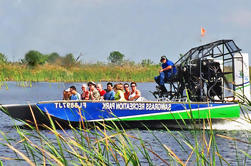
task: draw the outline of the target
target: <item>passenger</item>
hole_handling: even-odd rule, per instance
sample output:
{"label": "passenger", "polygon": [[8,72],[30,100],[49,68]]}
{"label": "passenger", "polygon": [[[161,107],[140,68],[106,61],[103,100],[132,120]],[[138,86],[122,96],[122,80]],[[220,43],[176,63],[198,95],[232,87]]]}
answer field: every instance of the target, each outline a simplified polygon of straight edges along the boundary
{"label": "passenger", "polygon": [[71,95],[70,90],[70,88],[69,88],[63,91],[63,100],[70,100]]}
{"label": "passenger", "polygon": [[84,100],[89,100],[89,91],[87,89],[87,85],[86,84],[82,84],[81,90],[82,89],[81,99]]}
{"label": "passenger", "polygon": [[90,82],[88,82],[89,92],[89,100],[100,100],[100,95],[97,89],[95,88],[96,84],[92,81]]}
{"label": "passenger", "polygon": [[135,101],[139,99],[140,97],[141,99],[141,94],[139,90],[137,90],[136,86],[137,86],[136,82],[131,82],[131,90],[129,98],[130,101]]}
{"label": "passenger", "polygon": [[75,86],[71,86],[70,89],[70,91],[71,95],[70,100],[81,100],[81,95],[76,91],[76,87]]}
{"label": "passenger", "polygon": [[101,99],[104,99],[104,96],[106,93],[105,89],[104,91],[101,84],[97,84],[97,86],[96,87],[100,94]]}
{"label": "passenger", "polygon": [[126,83],[124,85],[124,96],[126,100],[129,100],[130,92],[129,85],[130,84]]}
{"label": "passenger", "polygon": [[126,101],[125,96],[124,98],[123,88],[123,84],[121,83],[117,84],[115,84],[114,87],[115,95],[114,99],[120,101]]}
{"label": "passenger", "polygon": [[110,82],[107,83],[107,87],[106,94],[104,96],[104,100],[114,100],[115,93],[113,89],[113,84]]}

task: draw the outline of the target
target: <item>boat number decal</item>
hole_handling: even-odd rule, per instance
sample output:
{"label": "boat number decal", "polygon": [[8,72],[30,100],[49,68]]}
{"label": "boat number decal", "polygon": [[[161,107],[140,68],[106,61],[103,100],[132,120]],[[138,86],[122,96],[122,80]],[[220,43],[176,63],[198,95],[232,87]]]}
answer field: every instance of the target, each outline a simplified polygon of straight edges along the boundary
{"label": "boat number decal", "polygon": [[53,103],[55,104],[55,108],[86,108],[86,103],[84,102],[76,103],[78,102],[70,102],[68,103]]}
{"label": "boat number decal", "polygon": [[102,109],[103,110],[115,110],[113,109],[120,110],[171,110],[171,104],[157,103],[101,103],[103,104]]}

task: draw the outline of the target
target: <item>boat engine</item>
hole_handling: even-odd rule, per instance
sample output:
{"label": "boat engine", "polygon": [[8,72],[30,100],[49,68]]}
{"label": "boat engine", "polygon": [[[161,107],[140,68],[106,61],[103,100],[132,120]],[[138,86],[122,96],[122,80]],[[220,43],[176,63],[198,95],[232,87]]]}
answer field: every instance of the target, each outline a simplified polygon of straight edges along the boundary
{"label": "boat engine", "polygon": [[[233,40],[220,40],[214,42],[199,46],[191,49],[178,60],[175,64],[178,71],[177,75],[173,79],[166,81],[167,92],[162,92],[159,88],[153,93],[156,98],[162,100],[185,100],[190,99],[191,101],[200,102],[208,101],[211,102],[226,102],[226,100],[234,101],[237,99],[236,90],[241,89],[238,91],[243,97],[245,93],[244,90],[246,82],[249,84],[249,78],[244,77],[245,72],[247,76],[248,67],[245,68],[245,64],[243,60],[246,56],[242,55],[241,51],[234,42]],[[231,81],[231,87],[229,81]]]}

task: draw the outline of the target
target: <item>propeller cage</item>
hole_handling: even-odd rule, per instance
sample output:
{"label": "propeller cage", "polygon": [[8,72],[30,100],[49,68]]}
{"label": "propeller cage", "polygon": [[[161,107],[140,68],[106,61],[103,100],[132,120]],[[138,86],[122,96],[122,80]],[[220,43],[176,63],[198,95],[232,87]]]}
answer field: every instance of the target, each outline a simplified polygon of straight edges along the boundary
{"label": "propeller cage", "polygon": [[[235,65],[237,58],[239,63],[238,66],[238,72],[243,73],[243,58],[241,53],[241,49],[237,47],[237,46],[233,40],[221,40],[210,43],[197,47],[191,49],[178,60],[175,64],[178,71],[177,75],[166,82],[167,92],[160,93],[158,89],[154,96],[159,99],[164,97],[170,100],[175,100],[188,99],[188,98],[192,101],[200,102],[201,101],[220,102],[224,102],[229,100],[234,101],[236,98],[235,91],[244,85],[244,79],[243,75],[236,73]],[[237,76],[239,81],[239,83],[235,82]],[[244,95],[244,88],[242,92],[242,95]]]}

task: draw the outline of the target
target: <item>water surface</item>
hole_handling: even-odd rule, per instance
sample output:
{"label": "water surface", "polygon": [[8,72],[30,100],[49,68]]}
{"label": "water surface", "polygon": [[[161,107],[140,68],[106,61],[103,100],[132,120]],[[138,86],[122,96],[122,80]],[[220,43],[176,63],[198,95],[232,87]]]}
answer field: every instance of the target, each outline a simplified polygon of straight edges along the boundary
{"label": "water surface", "polygon": [[[2,86],[0,90],[0,104],[20,104],[35,103],[41,101],[53,100],[57,100],[62,99],[62,91],[72,85],[76,86],[79,91],[82,83],[50,83],[44,82],[36,83],[32,83],[32,86],[24,87],[19,86],[20,83],[12,82],[7,82],[7,84]],[[154,130],[150,132],[146,130],[134,130],[127,130],[128,133],[141,136],[148,143],[152,150],[165,160],[169,160],[166,153],[160,143],[156,140],[156,136],[161,143],[166,145],[172,149],[176,154],[180,158],[185,162],[188,157],[187,153],[192,151],[186,146],[183,150],[174,138],[179,138],[179,133],[187,136],[193,143],[194,139],[193,131],[189,130],[184,131],[176,130],[178,131],[172,130],[174,137],[165,130]],[[251,160],[245,157],[245,155],[239,150],[242,150],[251,155],[251,150],[247,144],[236,141],[229,140],[216,136],[216,141],[218,146],[219,152],[231,165],[236,165],[238,164],[243,165],[246,161],[247,165],[251,165]],[[246,121],[242,119],[238,119],[238,123],[234,122],[225,122],[221,124],[215,124],[213,127],[218,130],[214,130],[215,135],[219,134],[237,138],[244,141],[249,141],[251,137],[250,133],[251,129],[250,123],[244,122]],[[14,127],[14,123],[21,124],[21,122],[14,121],[6,115],[0,111],[0,130],[7,134],[11,138],[17,138],[19,137]],[[150,92],[155,89],[155,83],[138,83],[138,88],[141,92],[142,96],[150,100],[154,100],[154,98]],[[0,148],[0,157],[15,157],[14,153],[9,149],[1,145]],[[164,165],[162,161],[157,157],[151,153],[151,156],[156,166],[157,165]],[[7,161],[3,160],[5,165],[12,165],[19,162],[17,161]],[[50,138],[53,135],[49,132],[45,130],[41,131]],[[217,163],[216,165],[220,164],[218,159],[216,159]],[[102,83],[105,88],[106,82]],[[237,161],[236,153],[239,156]],[[191,162],[190,165],[194,165],[195,163]],[[146,161],[142,159],[142,164]],[[139,142],[135,142],[136,144]]]}

